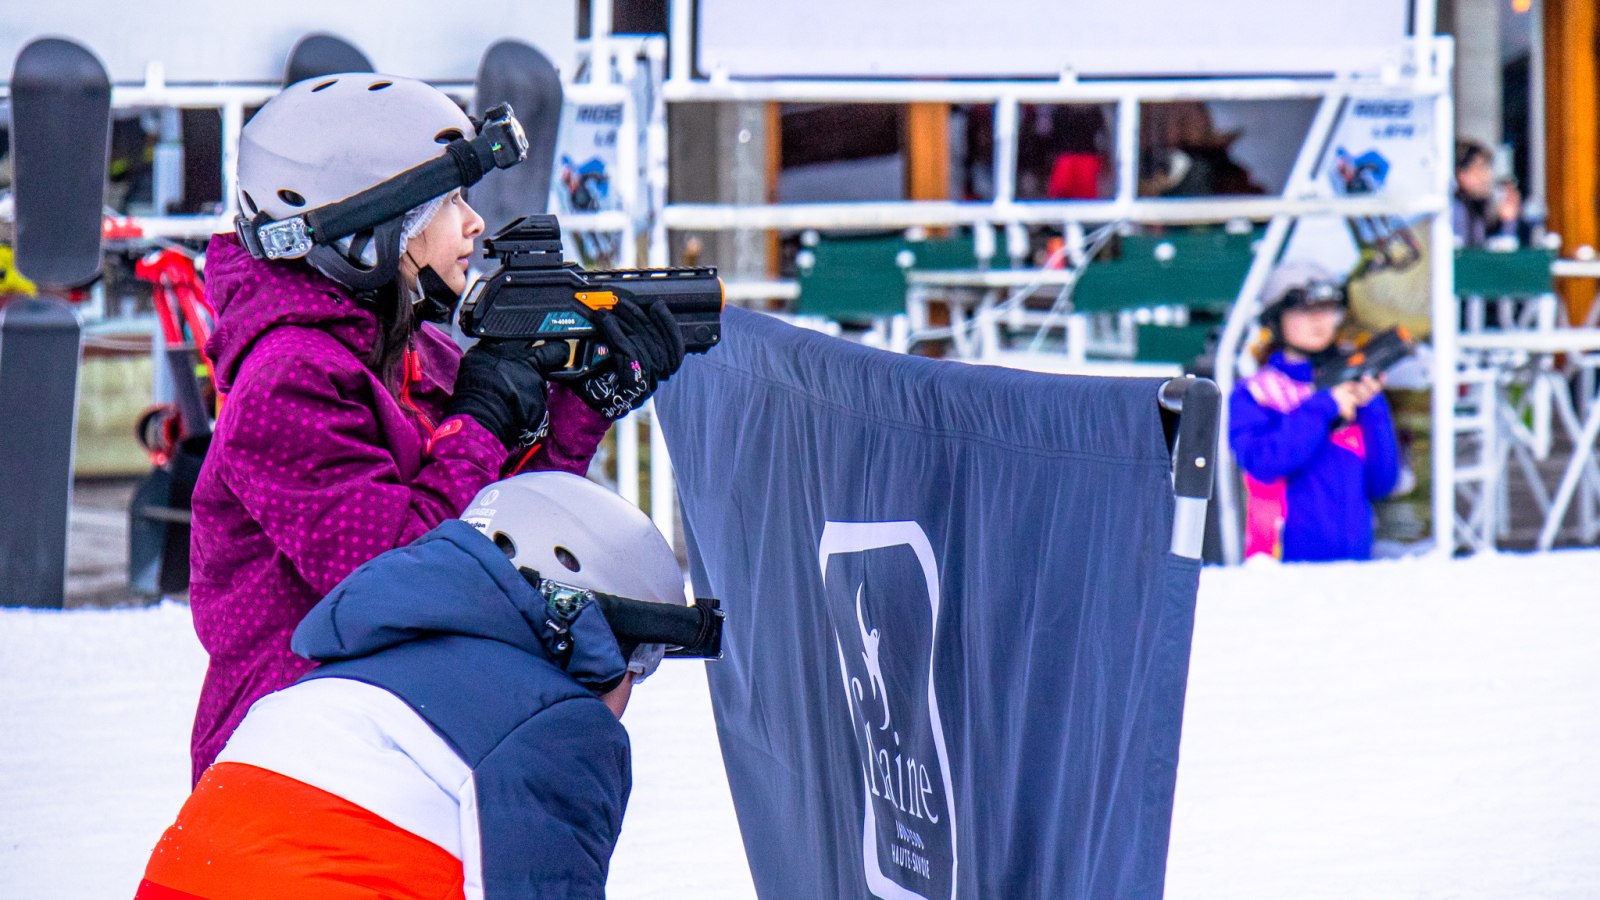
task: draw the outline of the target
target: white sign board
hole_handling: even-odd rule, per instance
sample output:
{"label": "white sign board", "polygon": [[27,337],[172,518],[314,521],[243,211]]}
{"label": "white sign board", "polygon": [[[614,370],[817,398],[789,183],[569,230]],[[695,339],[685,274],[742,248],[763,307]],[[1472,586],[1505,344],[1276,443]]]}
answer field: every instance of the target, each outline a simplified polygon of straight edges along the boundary
{"label": "white sign board", "polygon": [[212,0],[45,0],[8,0],[0,20],[0,81],[9,81],[13,61],[24,45],[41,36],[67,37],[98,54],[114,83],[143,83],[148,63],[161,62],[168,83],[281,83],[290,49],[308,32],[329,32],[350,42],[368,57],[379,72],[435,81],[472,82],[484,51],[495,41],[513,37],[538,47],[562,72],[572,73],[577,15],[572,0],[483,0],[462,6],[417,0],[276,0],[266,3],[219,3]]}
{"label": "white sign board", "polygon": [[1200,75],[1374,73],[1400,65],[1412,0],[989,0],[977,4],[934,0],[815,0],[786,4],[771,0],[699,0],[699,67],[702,73],[744,77],[1054,77],[1069,69],[1084,75]]}

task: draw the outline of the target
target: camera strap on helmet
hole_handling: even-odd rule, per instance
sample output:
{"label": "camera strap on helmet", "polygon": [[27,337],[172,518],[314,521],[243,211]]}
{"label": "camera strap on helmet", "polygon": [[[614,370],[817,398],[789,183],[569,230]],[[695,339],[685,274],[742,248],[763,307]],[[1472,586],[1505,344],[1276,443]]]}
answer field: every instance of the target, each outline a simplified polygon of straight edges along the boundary
{"label": "camera strap on helmet", "polygon": [[250,220],[238,214],[234,227],[247,251],[256,259],[288,259],[305,257],[316,247],[327,247],[340,239],[372,229],[456,188],[470,187],[492,169],[514,167],[526,157],[528,142],[508,103],[487,111],[479,134],[471,140],[459,139],[448,143],[443,154],[351,196],[292,217],[274,221],[263,213]]}

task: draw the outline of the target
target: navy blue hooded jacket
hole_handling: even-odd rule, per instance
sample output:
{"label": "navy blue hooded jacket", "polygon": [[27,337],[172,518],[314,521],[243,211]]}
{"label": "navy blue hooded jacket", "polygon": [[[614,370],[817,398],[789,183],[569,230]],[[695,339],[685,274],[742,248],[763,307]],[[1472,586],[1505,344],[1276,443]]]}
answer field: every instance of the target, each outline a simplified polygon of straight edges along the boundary
{"label": "navy blue hooded jacket", "polygon": [[[479,877],[484,898],[603,897],[609,860],[618,836],[631,784],[629,739],[613,713],[574,673],[593,685],[622,677],[627,667],[598,607],[587,606],[571,625],[572,655],[561,665],[546,604],[493,543],[465,522],[450,519],[410,545],[382,554],[356,570],[307,615],[292,636],[293,651],[323,664],[283,695],[327,679],[343,679],[377,687],[399,698],[439,736],[470,771],[458,806],[466,818],[476,806],[476,832],[464,821],[461,854],[470,898]],[[448,782],[437,785],[447,793],[460,789]]]}
{"label": "navy blue hooded jacket", "polygon": [[1230,399],[1229,443],[1247,477],[1246,553],[1268,552],[1290,561],[1320,561],[1370,558],[1373,535],[1371,502],[1389,495],[1398,477],[1398,445],[1389,407],[1381,394],[1359,410],[1354,425],[1340,425],[1338,404],[1329,392],[1315,390],[1310,362],[1289,362],[1279,353],[1257,375],[1237,385]]}

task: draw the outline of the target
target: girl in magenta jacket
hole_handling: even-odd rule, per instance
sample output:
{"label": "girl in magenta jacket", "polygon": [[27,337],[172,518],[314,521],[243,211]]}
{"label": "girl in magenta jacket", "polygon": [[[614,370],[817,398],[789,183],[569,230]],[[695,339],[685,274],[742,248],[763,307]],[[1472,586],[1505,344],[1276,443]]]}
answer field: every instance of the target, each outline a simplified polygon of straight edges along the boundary
{"label": "girl in magenta jacket", "polygon": [[358,566],[458,515],[477,491],[509,469],[556,469],[582,474],[606,429],[620,393],[636,408],[683,357],[664,310],[623,309],[621,330],[635,337],[640,364],[626,386],[610,371],[568,388],[542,377],[557,363],[548,347],[478,344],[463,355],[435,322],[446,324],[466,281],[467,262],[484,224],[456,188],[363,232],[277,259],[264,252],[261,228],[342,201],[441,155],[470,157],[477,126],[449,98],[421,82],[367,73],[311,79],[289,87],[261,109],[244,130],[240,148],[241,236],[217,235],[207,250],[207,290],[219,317],[208,347],[224,404],[193,498],[191,602],[196,630],[210,657],[192,735],[193,774],[203,774],[255,700],[294,681],[312,666],[289,650],[289,637],[311,607]]}

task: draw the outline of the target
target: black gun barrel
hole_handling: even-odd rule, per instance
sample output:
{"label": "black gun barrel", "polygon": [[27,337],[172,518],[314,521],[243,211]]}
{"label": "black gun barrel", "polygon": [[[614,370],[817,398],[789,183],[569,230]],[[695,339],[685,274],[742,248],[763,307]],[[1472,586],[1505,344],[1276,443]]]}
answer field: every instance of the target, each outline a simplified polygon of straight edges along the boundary
{"label": "black gun barrel", "polygon": [[1410,355],[1415,350],[1409,334],[1403,327],[1397,326],[1377,335],[1352,353],[1343,355],[1318,367],[1314,373],[1314,381],[1317,389],[1326,389],[1341,383],[1379,375]]}
{"label": "black gun barrel", "polygon": [[657,299],[664,299],[680,326],[687,352],[706,352],[720,340],[720,316],[725,303],[723,285],[714,267],[670,267],[666,268],[619,270],[601,270],[585,272],[583,276],[592,289],[610,290],[633,301],[642,307],[648,307]]}

